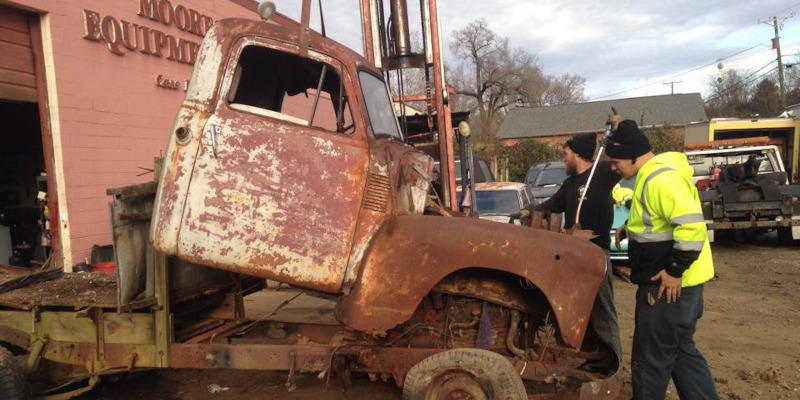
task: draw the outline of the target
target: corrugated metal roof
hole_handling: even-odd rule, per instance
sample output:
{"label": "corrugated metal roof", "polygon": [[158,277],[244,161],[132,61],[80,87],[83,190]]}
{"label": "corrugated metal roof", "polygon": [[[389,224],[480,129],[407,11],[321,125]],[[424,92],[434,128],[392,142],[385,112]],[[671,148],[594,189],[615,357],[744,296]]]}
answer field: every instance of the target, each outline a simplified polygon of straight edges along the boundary
{"label": "corrugated metal roof", "polygon": [[510,110],[497,135],[501,139],[537,137],[586,132],[600,132],[605,129],[604,124],[613,107],[626,119],[633,119],[643,126],[664,125],[685,125],[692,122],[708,121],[701,95],[697,93],[690,93],[599,101],[567,105],[538,107],[521,107]]}

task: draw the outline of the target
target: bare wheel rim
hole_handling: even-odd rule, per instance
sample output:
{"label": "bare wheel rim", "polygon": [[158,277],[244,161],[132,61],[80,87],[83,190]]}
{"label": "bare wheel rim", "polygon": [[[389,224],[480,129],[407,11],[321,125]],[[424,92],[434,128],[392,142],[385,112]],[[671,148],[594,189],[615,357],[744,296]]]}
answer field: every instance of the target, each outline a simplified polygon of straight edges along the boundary
{"label": "bare wheel rim", "polygon": [[485,390],[481,384],[466,372],[460,371],[448,371],[434,379],[429,386],[426,397],[427,400],[489,400]]}

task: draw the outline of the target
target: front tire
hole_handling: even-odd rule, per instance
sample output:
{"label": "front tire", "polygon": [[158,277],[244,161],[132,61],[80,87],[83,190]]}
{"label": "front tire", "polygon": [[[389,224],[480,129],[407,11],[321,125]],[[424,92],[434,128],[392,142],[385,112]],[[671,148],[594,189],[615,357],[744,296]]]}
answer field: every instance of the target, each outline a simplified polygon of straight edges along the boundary
{"label": "front tire", "polygon": [[792,245],[793,241],[792,227],[778,227],[777,231],[779,242],[784,245]]}
{"label": "front tire", "polygon": [[0,399],[9,400],[28,400],[31,398],[30,391],[30,385],[24,370],[11,353],[6,349],[0,346]]}
{"label": "front tire", "polygon": [[454,349],[441,352],[428,357],[410,369],[406,376],[403,389],[403,400],[436,400],[453,399],[486,400],[527,400],[528,396],[522,381],[518,373],[507,359],[494,352],[478,349]]}

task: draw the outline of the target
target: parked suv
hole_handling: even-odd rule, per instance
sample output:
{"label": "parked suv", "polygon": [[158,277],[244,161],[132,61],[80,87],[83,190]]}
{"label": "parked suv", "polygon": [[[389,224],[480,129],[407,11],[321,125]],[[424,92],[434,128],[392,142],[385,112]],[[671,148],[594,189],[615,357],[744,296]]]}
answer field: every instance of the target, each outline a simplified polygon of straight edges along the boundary
{"label": "parked suv", "polygon": [[535,164],[530,167],[526,176],[525,182],[528,188],[531,199],[534,204],[538,204],[545,201],[557,192],[563,182],[567,177],[565,170],[565,163],[562,161],[551,161]]}
{"label": "parked suv", "polygon": [[[473,156],[473,159],[475,183],[490,182],[495,182],[495,179],[487,161],[483,158],[478,156]],[[457,187],[460,187],[462,181],[460,159],[456,158],[454,161],[455,181]],[[438,182],[438,177],[440,173],[440,161],[435,161],[433,168],[434,177],[433,182]]]}

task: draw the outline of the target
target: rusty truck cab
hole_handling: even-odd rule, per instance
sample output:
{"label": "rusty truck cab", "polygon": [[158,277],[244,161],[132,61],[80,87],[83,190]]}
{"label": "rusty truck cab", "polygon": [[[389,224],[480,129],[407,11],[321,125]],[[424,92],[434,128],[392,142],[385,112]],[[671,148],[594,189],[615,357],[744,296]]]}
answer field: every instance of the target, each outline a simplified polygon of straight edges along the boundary
{"label": "rusty truck cab", "polygon": [[[356,54],[329,39],[313,34],[306,45],[299,44],[298,31],[263,22],[233,19],[220,22],[211,29],[199,55],[187,96],[176,118],[158,194],[152,234],[156,249],[192,262],[284,282],[328,293],[339,293],[349,269],[352,273],[364,249],[364,239],[373,233],[390,206],[402,212],[423,212],[432,159],[404,144],[381,73]],[[400,186],[404,196],[399,199],[388,179],[396,176],[405,164],[408,184]]]}

